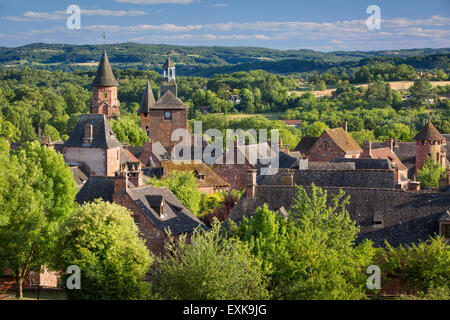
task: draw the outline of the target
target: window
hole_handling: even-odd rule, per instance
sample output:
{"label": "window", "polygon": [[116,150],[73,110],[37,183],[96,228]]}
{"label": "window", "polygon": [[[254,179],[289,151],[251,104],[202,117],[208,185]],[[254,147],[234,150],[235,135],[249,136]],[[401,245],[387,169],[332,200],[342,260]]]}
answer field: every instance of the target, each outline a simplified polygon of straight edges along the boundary
{"label": "window", "polygon": [[164,114],[164,120],[172,120],[172,113],[170,111],[166,111]]}
{"label": "window", "polygon": [[442,224],[442,236],[445,238],[450,239],[450,224],[446,223],[447,224]]}
{"label": "window", "polygon": [[133,215],[134,221],[136,225],[139,225],[140,223],[140,216],[138,215]]}

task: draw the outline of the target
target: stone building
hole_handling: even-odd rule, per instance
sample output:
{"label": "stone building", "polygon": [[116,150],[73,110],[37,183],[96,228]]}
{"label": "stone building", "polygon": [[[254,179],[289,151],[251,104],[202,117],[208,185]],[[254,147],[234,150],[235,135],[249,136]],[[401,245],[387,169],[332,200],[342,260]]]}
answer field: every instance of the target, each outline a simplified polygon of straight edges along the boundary
{"label": "stone building", "polygon": [[439,132],[430,121],[422,129],[414,138],[416,141],[416,148],[415,167],[416,173],[421,170],[426,160],[429,156],[433,158],[436,163],[442,167],[446,167],[446,155],[442,147],[442,145],[446,143],[446,140]]}
{"label": "stone building", "polygon": [[189,235],[197,228],[206,228],[204,224],[189,211],[173,194],[168,188],[162,187],[158,188],[148,185],[143,185],[143,174],[138,163],[131,165],[123,165],[114,177],[109,177],[91,176],[76,196],[76,201],[81,204],[85,202],[90,202],[100,198],[105,201],[112,202],[123,206],[127,208],[133,213],[133,217],[135,222],[143,236],[150,251],[156,254],[164,253],[164,246],[168,238],[168,230],[176,238],[183,234]]}
{"label": "stone building", "polygon": [[[311,161],[330,161],[334,158],[359,158],[362,150],[358,143],[353,139],[349,133],[342,128],[337,128],[333,129],[326,129],[317,140],[313,139],[308,139],[308,142],[314,142],[307,152],[307,158]],[[295,151],[300,151],[300,149],[305,149],[297,146]]]}
{"label": "stone building", "polygon": [[66,162],[71,166],[79,166],[87,169],[91,175],[114,176],[114,173],[119,170],[121,150],[122,146],[115,136],[104,114],[90,114],[81,116],[79,121],[76,125],[68,140],[64,143],[61,151]]}
{"label": "stone building", "polygon": [[[450,201],[449,192],[437,191],[421,191],[407,192],[390,188],[345,187],[323,186],[322,189],[326,190],[329,195],[338,193],[341,188],[350,198],[347,208],[351,218],[359,225],[360,229],[357,242],[367,239],[372,240],[377,247],[383,246],[386,239],[392,246],[407,245],[426,240],[435,234],[440,234],[450,240],[450,220],[448,211],[450,207]],[[271,185],[256,185],[256,170],[248,172],[246,192],[233,209],[228,218],[238,223],[245,217],[251,217],[257,208],[265,204],[272,210],[280,212],[289,212],[298,191],[296,187],[290,183]],[[311,186],[304,186],[305,191],[310,194]]]}
{"label": "stone building", "polygon": [[147,132],[148,137],[154,142],[160,142],[165,149],[170,153],[173,148],[177,143],[171,141],[172,133],[177,129],[183,129],[187,130],[187,109],[190,108],[177,97],[177,87],[175,79],[175,67],[169,57],[167,61],[164,65],[164,69],[163,80],[161,84],[161,97],[156,103],[154,97],[149,81],[143,95],[139,111],[140,119],[140,127]]}
{"label": "stone building", "polygon": [[115,118],[119,116],[120,103],[117,97],[117,90],[118,84],[112,71],[106,51],[104,51],[94,80],[92,84],[92,100],[90,110],[90,114],[101,114],[105,115],[107,119],[113,117]]}

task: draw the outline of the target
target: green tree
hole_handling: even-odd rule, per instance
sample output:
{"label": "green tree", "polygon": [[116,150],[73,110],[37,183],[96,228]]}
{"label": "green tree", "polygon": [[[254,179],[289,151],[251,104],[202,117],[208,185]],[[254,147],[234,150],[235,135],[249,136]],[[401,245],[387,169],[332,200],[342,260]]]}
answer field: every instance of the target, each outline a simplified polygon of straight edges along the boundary
{"label": "green tree", "polygon": [[319,137],[325,129],[328,129],[328,127],[325,123],[320,121],[317,121],[307,126],[302,130],[304,135],[306,136]]}
{"label": "green tree", "polygon": [[200,211],[200,202],[203,195],[197,190],[198,184],[197,179],[192,172],[188,171],[172,171],[166,179],[149,178],[147,181],[148,184],[151,184],[156,187],[166,187],[179,199],[181,203],[195,215],[198,215]]}
{"label": "green tree", "polygon": [[68,290],[69,296],[74,299],[94,299],[98,300],[109,299],[146,299],[150,297],[150,284],[143,279],[148,271],[153,259],[145,244],[145,240],[139,237],[139,231],[131,216],[131,212],[124,207],[111,203],[98,200],[91,203],[86,203],[67,219],[59,230],[58,251],[54,258],[54,267],[59,270],[66,270],[68,266],[75,265],[79,267],[81,272],[81,290]]}
{"label": "green tree", "polygon": [[11,154],[9,148],[2,144],[1,158],[8,162],[0,164],[0,175],[2,179],[0,202],[0,208],[4,217],[0,217],[0,259],[4,266],[14,271],[15,276],[19,289],[17,293],[18,298],[22,298],[22,285],[25,276],[32,270],[40,270],[41,266],[50,263],[50,255],[56,240],[55,229],[74,209],[74,199],[77,191],[71,170],[67,166],[62,156],[53,150],[41,146],[36,142],[25,144],[21,149]]}
{"label": "green tree", "polygon": [[114,119],[109,120],[112,128],[118,140],[123,143],[127,143],[133,146],[141,146],[145,142],[146,142],[148,138],[146,133],[140,128],[138,121],[139,121],[137,117],[127,116],[123,116],[116,120],[112,120]]}
{"label": "green tree", "polygon": [[375,250],[370,242],[366,241],[356,247],[354,242],[359,229],[351,219],[345,207],[349,200],[342,191],[328,198],[327,192],[312,185],[310,197],[303,188],[299,187],[298,192],[288,218],[282,218],[279,214],[269,210],[266,206],[258,209],[250,220],[245,219],[237,229],[232,226],[230,235],[238,235],[240,239],[246,241],[251,251],[259,260],[263,261],[263,268],[269,276],[271,292],[274,298],[289,299],[365,299],[365,268],[371,264],[375,254]]}
{"label": "green tree", "polygon": [[450,249],[449,245],[445,239],[436,235],[425,241],[405,247],[401,246],[395,248],[386,243],[386,251],[382,254],[383,262],[381,269],[393,275],[400,277],[401,280],[406,282],[427,294],[430,289],[440,288],[448,293],[450,289]]}
{"label": "green tree", "polygon": [[417,171],[417,181],[420,182],[422,187],[435,187],[435,188],[439,187],[439,181],[445,172],[445,168],[440,166],[434,159],[432,156],[428,156],[421,170]]}
{"label": "green tree", "polygon": [[185,235],[181,237],[176,243],[172,237],[167,246],[169,254],[165,257],[158,257],[156,261],[156,268],[158,272],[155,276],[153,287],[155,291],[165,299],[200,300],[215,300],[230,299],[237,300],[264,299],[268,298],[268,293],[265,287],[265,279],[259,262],[250,253],[244,243],[234,238],[228,239],[220,234],[220,224],[216,221],[209,232],[195,230],[191,238],[191,244],[187,243]]}
{"label": "green tree", "polygon": [[409,90],[411,94],[410,103],[412,107],[417,108],[425,105],[427,99],[430,97],[431,93],[432,86],[430,82],[428,81],[426,77],[421,77],[420,79],[416,79],[414,82],[413,86],[411,86]]}

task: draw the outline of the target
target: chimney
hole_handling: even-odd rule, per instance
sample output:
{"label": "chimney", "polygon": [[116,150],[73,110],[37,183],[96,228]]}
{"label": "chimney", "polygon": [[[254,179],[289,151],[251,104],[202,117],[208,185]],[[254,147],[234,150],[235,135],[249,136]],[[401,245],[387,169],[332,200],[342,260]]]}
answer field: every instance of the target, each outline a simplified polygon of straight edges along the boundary
{"label": "chimney", "polygon": [[348,129],[348,122],[346,121],[344,121],[340,123],[340,127],[342,127],[347,133]]}
{"label": "chimney", "polygon": [[386,147],[390,148],[391,151],[393,151],[394,147],[394,139],[390,138],[386,139],[385,143]]}
{"label": "chimney", "polygon": [[143,145],[143,153],[152,153],[152,142],[145,142]]}
{"label": "chimney", "polygon": [[136,187],[140,187],[144,185],[143,178],[143,174],[140,163],[138,162],[131,164],[131,171],[129,174],[129,179],[132,184]]}
{"label": "chimney", "polygon": [[439,186],[441,191],[446,191],[450,186],[450,168],[447,168],[445,177],[440,179],[440,181]]}
{"label": "chimney", "polygon": [[249,169],[247,172],[247,178],[246,197],[247,199],[251,199],[255,198],[256,180],[257,170],[255,169]]}
{"label": "chimney", "polygon": [[93,137],[93,125],[91,124],[86,124],[84,128],[84,133],[83,144],[89,145],[92,143]]}
{"label": "chimney", "polygon": [[298,159],[299,163],[299,170],[308,170],[308,159],[306,158],[302,159],[300,158]]}
{"label": "chimney", "polygon": [[161,160],[161,174],[162,178],[164,178],[168,177],[168,170],[167,168],[168,160]]}
{"label": "chimney", "polygon": [[127,165],[125,164],[120,166],[120,170],[115,173],[114,184],[114,194],[123,194],[127,193],[128,187],[128,176]]}
{"label": "chimney", "polygon": [[409,181],[408,184],[408,190],[411,191],[420,191],[420,182],[416,181]]}
{"label": "chimney", "polygon": [[282,185],[286,186],[293,187],[293,174],[290,170],[286,170],[288,171],[283,172],[282,177],[282,182],[281,180]]}
{"label": "chimney", "polygon": [[370,159],[372,158],[372,153],[371,155],[372,148],[371,141],[369,140],[365,140],[363,143],[363,151],[361,157],[361,158]]}

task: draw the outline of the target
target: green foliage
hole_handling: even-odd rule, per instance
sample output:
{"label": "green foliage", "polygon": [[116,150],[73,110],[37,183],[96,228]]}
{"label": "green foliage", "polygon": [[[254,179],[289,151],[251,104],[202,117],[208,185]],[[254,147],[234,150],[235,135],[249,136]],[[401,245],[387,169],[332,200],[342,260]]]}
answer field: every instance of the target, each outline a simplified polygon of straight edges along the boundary
{"label": "green foliage", "polygon": [[172,171],[166,179],[148,178],[147,183],[152,185],[156,187],[166,187],[179,199],[181,203],[195,215],[198,215],[200,212],[200,203],[202,196],[201,192],[197,190],[198,184],[197,179],[192,172],[186,171]]}
{"label": "green foliage", "polygon": [[147,134],[140,128],[139,123],[139,118],[137,115],[133,116],[129,115],[127,116],[121,116],[118,120],[110,119],[109,121],[112,128],[118,140],[123,143],[126,143],[133,146],[142,146],[144,142],[148,140]]}
{"label": "green foliage", "polygon": [[361,145],[363,145],[363,143],[366,139],[368,141],[373,141],[376,139],[374,134],[373,131],[365,129],[362,129],[362,130],[350,132],[350,135]]}
{"label": "green foliage", "polygon": [[220,224],[216,221],[210,231],[206,232],[195,230],[191,238],[191,244],[186,243],[186,237],[182,236],[176,243],[172,237],[167,246],[169,253],[166,257],[158,257],[156,261],[156,268],[158,272],[155,277],[153,289],[165,299],[198,300],[239,300],[262,299],[268,298],[268,293],[265,287],[265,278],[262,272],[260,264],[251,254],[245,244],[236,239],[228,239],[220,234]]}
{"label": "green foliage", "polygon": [[439,179],[443,176],[445,172],[445,168],[440,166],[434,159],[432,156],[428,156],[421,170],[418,171],[417,176],[417,181],[419,181],[422,187],[430,187],[439,188]]}
{"label": "green foliage", "polygon": [[202,217],[209,214],[213,213],[217,208],[219,208],[223,207],[225,194],[223,193],[219,193],[215,192],[217,193],[207,194],[202,194],[200,204],[200,208],[199,212],[198,217]]}
{"label": "green foliage", "polygon": [[81,290],[68,290],[69,296],[73,299],[93,299],[97,300],[120,299],[149,299],[150,284],[143,280],[150,267],[152,260],[151,254],[148,250],[143,239],[139,237],[139,231],[132,218],[132,213],[125,208],[119,205],[97,200],[94,202],[85,204],[66,220],[59,230],[58,251],[54,258],[55,267],[60,270],[66,270],[69,265],[77,265],[81,271]]}
{"label": "green foliage", "polygon": [[370,242],[366,241],[355,247],[354,242],[359,229],[351,219],[345,207],[348,202],[342,191],[328,198],[327,192],[312,185],[310,197],[300,186],[294,205],[290,211],[290,216],[286,219],[265,207],[257,209],[251,220],[244,220],[237,229],[231,227],[231,235],[237,236],[247,243],[252,253],[263,262],[263,268],[270,278],[269,289],[274,298],[289,299],[365,299],[365,268],[371,264],[375,254],[375,250]]}
{"label": "green foliage", "polygon": [[409,90],[411,94],[410,103],[412,107],[417,108],[425,105],[426,103],[426,99],[430,97],[431,93],[432,86],[430,82],[428,81],[426,77],[422,77],[419,79],[415,80],[413,85]]}
{"label": "green foliage", "polygon": [[7,141],[1,140],[0,177],[2,182],[0,186],[0,263],[5,267],[13,270],[20,287],[17,296],[22,297],[21,285],[24,277],[30,270],[39,270],[42,265],[49,263],[50,255],[56,240],[55,229],[74,209],[74,199],[77,191],[72,173],[64,161],[62,155],[46,147],[41,147],[37,142],[24,144],[18,151],[11,153]]}
{"label": "green foliage", "polygon": [[325,129],[328,129],[328,127],[325,123],[320,121],[317,121],[303,128],[303,134],[306,136],[319,137]]}
{"label": "green foliage", "polygon": [[435,290],[448,292],[450,284],[450,248],[446,240],[438,236],[436,236],[424,242],[410,246],[394,248],[387,243],[386,244],[387,249],[382,256],[384,261],[380,268],[385,271],[396,276],[412,285],[416,288],[426,293],[437,294]]}

